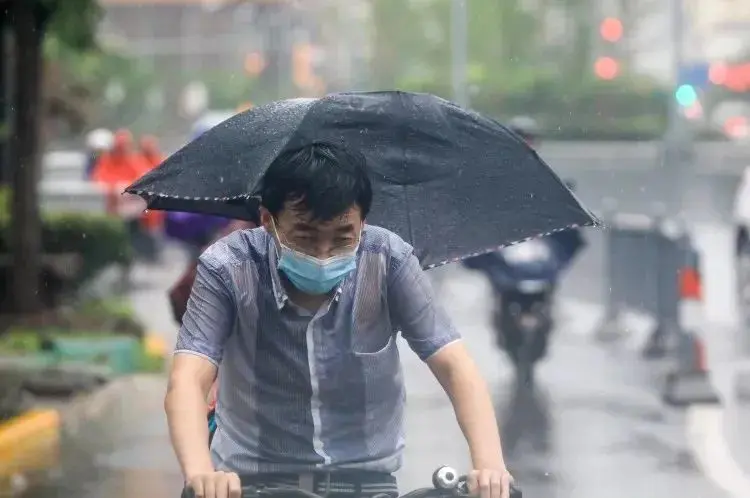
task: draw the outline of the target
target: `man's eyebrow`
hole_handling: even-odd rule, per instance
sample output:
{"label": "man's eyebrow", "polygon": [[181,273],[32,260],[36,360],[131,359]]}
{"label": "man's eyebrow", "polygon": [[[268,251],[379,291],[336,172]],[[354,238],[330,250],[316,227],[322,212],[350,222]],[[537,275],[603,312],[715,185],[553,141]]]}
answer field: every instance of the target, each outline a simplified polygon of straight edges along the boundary
{"label": "man's eyebrow", "polygon": [[335,231],[338,234],[348,234],[354,231],[354,226],[353,224],[349,224],[347,225],[341,226],[336,228]]}
{"label": "man's eyebrow", "polygon": [[298,222],[293,225],[293,229],[296,231],[305,232],[311,232],[315,231],[314,227],[306,223],[300,222]]}

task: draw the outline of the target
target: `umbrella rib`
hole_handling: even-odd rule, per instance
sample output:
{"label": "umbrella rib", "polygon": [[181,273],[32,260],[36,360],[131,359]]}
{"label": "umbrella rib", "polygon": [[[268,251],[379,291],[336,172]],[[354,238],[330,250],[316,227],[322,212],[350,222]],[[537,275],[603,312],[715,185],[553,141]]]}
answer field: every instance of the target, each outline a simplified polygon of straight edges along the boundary
{"label": "umbrella rib", "polygon": [[[406,218],[409,235],[409,239],[412,246],[416,246],[409,200],[407,193],[407,184],[402,185],[402,190],[405,204]],[[406,156],[407,154],[405,145],[401,147],[401,161],[403,172],[407,173],[406,160]],[[400,131],[404,134],[400,143],[405,144],[408,134],[405,129],[406,125],[405,124],[400,127]],[[403,95],[401,92],[397,92],[399,102],[406,112],[406,106],[404,103]]]}

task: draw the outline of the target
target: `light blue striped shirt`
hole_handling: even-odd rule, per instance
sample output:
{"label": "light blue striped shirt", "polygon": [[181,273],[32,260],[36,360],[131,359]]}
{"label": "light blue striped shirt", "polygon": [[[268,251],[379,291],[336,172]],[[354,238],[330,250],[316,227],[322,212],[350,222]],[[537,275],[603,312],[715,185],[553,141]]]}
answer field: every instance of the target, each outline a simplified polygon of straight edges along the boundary
{"label": "light blue striped shirt", "polygon": [[412,247],[391,231],[366,224],[357,257],[357,267],[338,288],[333,298],[316,313],[307,312],[288,300],[277,269],[277,251],[272,237],[262,228],[234,232],[208,248],[199,260],[197,276],[177,340],[176,353],[198,354],[221,366],[217,410],[218,429],[212,443],[212,457],[217,469],[246,474],[262,472],[301,472],[314,470],[357,469],[393,472],[399,468],[404,444],[403,423],[405,392],[396,337],[399,330],[417,355],[424,360],[448,344],[461,338],[451,322],[435,301],[429,280],[420,266]]}

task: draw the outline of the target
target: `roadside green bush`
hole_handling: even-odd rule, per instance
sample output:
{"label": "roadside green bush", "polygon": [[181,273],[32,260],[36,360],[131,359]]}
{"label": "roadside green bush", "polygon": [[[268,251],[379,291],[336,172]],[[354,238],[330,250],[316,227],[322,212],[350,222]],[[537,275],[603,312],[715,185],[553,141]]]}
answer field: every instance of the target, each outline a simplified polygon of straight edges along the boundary
{"label": "roadside green bush", "polygon": [[[17,333],[16,338],[22,341],[12,343],[21,349],[36,348],[39,338],[47,336],[78,334],[93,337],[116,335],[130,336],[140,339],[144,337],[146,331],[130,304],[119,298],[85,300],[71,306],[66,306],[29,316],[16,317],[2,325],[6,333]],[[6,336],[0,342],[10,340]],[[32,342],[23,342],[28,340]]]}
{"label": "roadside green bush", "polygon": [[107,365],[120,373],[133,371],[142,372],[162,372],[165,364],[165,355],[149,346],[149,338],[145,336],[145,329],[130,305],[122,300],[115,299],[93,300],[31,316],[17,317],[0,336],[0,356],[35,360],[43,366],[60,362],[86,363],[92,365]]}
{"label": "roadside green bush", "polygon": [[[530,115],[539,122],[543,138],[562,140],[652,140],[661,138],[666,130],[670,96],[669,92],[650,81],[633,78],[623,78],[613,81],[591,80],[566,82],[559,74],[541,73],[536,76],[517,81],[512,78],[501,85],[477,85],[471,89],[471,107],[502,122],[516,115]],[[405,90],[431,93],[447,98],[451,97],[450,82],[412,79],[403,79],[398,87]]]}
{"label": "roadside green bush", "polygon": [[132,259],[132,249],[129,236],[123,221],[107,215],[72,214],[45,214],[42,236],[42,243],[45,253],[54,254],[74,253],[80,255],[83,259],[83,268],[78,279],[78,284],[94,276],[103,269],[113,264],[126,264]]}
{"label": "roadside green bush", "polygon": [[[48,255],[63,254],[75,254],[81,257],[82,269],[73,283],[77,287],[108,266],[115,264],[126,264],[132,259],[132,248],[125,225],[120,219],[100,214],[66,213],[43,213],[42,240],[43,253]],[[10,195],[7,189],[0,189],[0,254],[9,254],[10,220],[9,207]]]}

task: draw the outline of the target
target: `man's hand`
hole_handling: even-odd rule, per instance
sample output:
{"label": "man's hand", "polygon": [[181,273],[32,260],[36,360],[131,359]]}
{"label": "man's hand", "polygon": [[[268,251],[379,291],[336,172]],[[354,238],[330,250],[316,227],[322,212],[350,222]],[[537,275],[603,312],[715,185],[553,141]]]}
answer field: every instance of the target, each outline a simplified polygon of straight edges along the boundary
{"label": "man's hand", "polygon": [[510,484],[513,480],[512,475],[505,469],[501,470],[484,469],[480,470],[475,470],[470,473],[468,482],[470,493],[474,496],[478,496],[482,498],[510,498]]}
{"label": "man's hand", "polygon": [[242,493],[240,479],[236,473],[230,473],[219,471],[192,476],[188,479],[187,486],[192,489],[196,498],[241,498]]}

